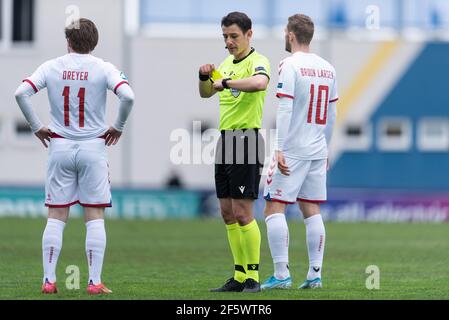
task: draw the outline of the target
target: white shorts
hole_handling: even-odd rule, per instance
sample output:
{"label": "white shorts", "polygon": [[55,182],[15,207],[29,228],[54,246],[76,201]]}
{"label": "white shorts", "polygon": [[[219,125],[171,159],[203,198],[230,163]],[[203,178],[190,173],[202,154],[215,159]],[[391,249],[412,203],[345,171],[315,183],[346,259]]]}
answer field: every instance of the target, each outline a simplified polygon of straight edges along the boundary
{"label": "white shorts", "polygon": [[47,178],[45,187],[46,199],[45,204],[47,207],[58,208],[68,207],[78,203],[86,207],[111,207],[111,197],[108,165],[106,148],[104,139],[99,138],[83,141],[78,141],[61,138],[52,138],[49,147],[49,154],[47,168]]}
{"label": "white shorts", "polygon": [[277,167],[276,159],[273,159],[270,165],[264,191],[264,198],[267,200],[275,201],[287,204],[291,204],[297,201],[320,203],[325,202],[327,198],[326,185],[327,159],[311,160],[301,160],[285,157],[285,159],[290,171],[290,176],[283,175]]}

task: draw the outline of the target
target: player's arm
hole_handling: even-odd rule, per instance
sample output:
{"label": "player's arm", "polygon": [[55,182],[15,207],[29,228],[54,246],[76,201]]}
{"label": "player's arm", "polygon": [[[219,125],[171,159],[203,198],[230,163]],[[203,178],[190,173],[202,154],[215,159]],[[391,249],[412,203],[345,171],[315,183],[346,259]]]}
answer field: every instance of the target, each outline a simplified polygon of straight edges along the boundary
{"label": "player's arm", "polygon": [[279,82],[277,86],[277,90],[276,95],[279,99],[279,104],[277,113],[276,124],[277,132],[276,145],[275,147],[278,167],[282,174],[289,175],[290,172],[284,157],[283,152],[285,140],[288,134],[292,116],[293,104],[295,97],[296,73],[294,68],[289,61],[284,60],[280,63],[279,70]]}
{"label": "player's arm", "polygon": [[[338,98],[334,100],[333,100],[329,103],[328,110],[326,127],[324,132],[327,146],[329,148],[332,136],[334,125],[336,121],[336,117],[337,113],[336,111],[337,105],[336,100],[337,102]],[[329,159],[327,159],[327,169],[328,171],[330,167],[329,163]]]}
{"label": "player's arm", "polygon": [[45,71],[46,65],[51,62],[47,62],[39,67],[30,77],[23,81],[21,85],[17,89],[15,93],[15,98],[17,103],[30,127],[32,131],[45,147],[48,147],[47,141],[50,141],[50,135],[51,133],[48,128],[44,126],[35,112],[31,102],[31,96],[38,92],[38,90],[42,89],[46,86],[45,75]]}
{"label": "player's arm", "polygon": [[269,82],[269,77],[265,74],[257,74],[250,77],[242,79],[231,80],[231,79],[225,81],[225,83],[222,79],[215,81],[213,85],[216,90],[221,90],[231,88],[236,89],[243,92],[254,92],[266,90]]}
{"label": "player's arm", "polygon": [[336,121],[336,117],[337,113],[336,111],[337,105],[337,100],[334,101],[329,103],[328,110],[327,121],[325,131],[325,135],[327,146],[329,146],[331,141],[334,125]]}
{"label": "player's arm", "polygon": [[275,150],[278,164],[278,168],[280,169],[281,173],[288,176],[290,172],[282,152],[283,152],[284,142],[288,133],[292,115],[293,104],[293,100],[291,97],[281,96],[279,98],[279,104],[277,114],[276,122],[277,134]]}
{"label": "player's arm", "polygon": [[15,93],[15,98],[21,110],[33,133],[38,132],[44,126],[35,112],[32,106],[31,100],[31,96],[35,94],[35,90],[30,83],[26,82],[22,82],[22,83],[17,89]]}
{"label": "player's arm", "polygon": [[120,101],[119,109],[117,117],[115,122],[113,126],[117,131],[123,131],[127,120],[134,104],[135,96],[133,91],[129,85],[122,85],[116,90],[116,94]]}
{"label": "player's arm", "polygon": [[106,137],[105,141],[108,146],[116,144],[120,138],[125,125],[134,103],[134,93],[129,85],[128,80],[125,74],[121,72],[111,63],[105,63],[104,68],[106,75],[108,89],[114,92],[120,100],[119,108],[117,117],[113,125],[108,130],[106,133]]}
{"label": "player's arm", "polygon": [[334,125],[336,120],[337,112],[337,105],[338,97],[337,86],[337,82],[335,74],[335,69],[334,71],[334,81],[331,90],[331,92],[328,109],[327,122],[325,130],[325,136],[327,145],[329,147],[332,136]]}
{"label": "player's arm", "polygon": [[286,97],[280,96],[279,101],[276,120],[277,136],[275,150],[283,152],[284,142],[288,133],[292,115],[293,103],[293,99]]}
{"label": "player's arm", "polygon": [[[338,102],[337,82],[335,72],[333,69],[334,73],[334,81],[332,86],[328,108],[327,118],[325,131],[324,131],[327,147],[329,148],[337,115],[337,100]],[[329,159],[327,159],[327,170],[329,170]]]}
{"label": "player's arm", "polygon": [[110,146],[116,144],[120,138],[124,129],[125,125],[133,106],[135,98],[134,92],[131,88],[128,83],[123,83],[125,84],[119,86],[115,91],[116,94],[120,101],[118,113],[117,117],[113,125],[111,126],[106,134],[106,145]]}
{"label": "player's arm", "polygon": [[217,91],[213,86],[213,82],[210,79],[213,70],[215,70],[215,66],[212,64],[205,64],[200,67],[199,72],[199,92],[201,97],[204,98],[208,98],[214,95]]}

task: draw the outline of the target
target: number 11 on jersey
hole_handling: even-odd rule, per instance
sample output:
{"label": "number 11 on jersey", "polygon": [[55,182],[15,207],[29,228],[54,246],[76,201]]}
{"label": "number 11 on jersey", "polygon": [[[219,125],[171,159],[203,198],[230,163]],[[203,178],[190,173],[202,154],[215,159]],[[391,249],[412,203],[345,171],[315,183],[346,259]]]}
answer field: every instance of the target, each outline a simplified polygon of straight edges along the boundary
{"label": "number 11 on jersey", "polygon": [[[64,98],[64,122],[65,126],[69,126],[70,125],[69,114],[70,100],[69,102],[70,91],[70,87],[65,85],[62,95]],[[85,92],[85,88],[80,88],[77,96],[79,99],[79,126],[80,128],[84,127],[84,114]]]}

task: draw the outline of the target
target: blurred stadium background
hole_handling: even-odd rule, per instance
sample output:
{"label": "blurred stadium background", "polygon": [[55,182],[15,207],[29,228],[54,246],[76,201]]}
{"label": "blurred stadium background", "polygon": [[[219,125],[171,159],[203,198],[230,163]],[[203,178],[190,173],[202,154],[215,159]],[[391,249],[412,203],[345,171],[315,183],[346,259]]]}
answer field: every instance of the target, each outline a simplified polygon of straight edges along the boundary
{"label": "blurred stadium background", "polygon": [[[271,60],[272,76],[264,109],[263,128],[274,129],[277,104],[275,94],[278,62],[285,57],[283,31],[288,16],[300,12],[310,15],[317,24],[313,50],[334,64],[339,81],[338,121],[331,148],[328,201],[321,209],[325,220],[353,223],[328,224],[329,242],[327,251],[333,267],[328,271],[335,281],[331,286],[336,292],[310,295],[319,298],[360,298],[364,283],[364,268],[371,263],[382,264],[393,289],[377,298],[447,298],[448,257],[440,257],[441,251],[447,252],[447,224],[426,225],[424,229],[413,225],[369,225],[355,222],[445,222],[449,220],[449,101],[447,76],[449,72],[449,0],[227,0],[0,0],[0,69],[3,74],[0,91],[0,218],[0,243],[10,243],[0,247],[6,259],[17,263],[0,267],[3,288],[23,287],[15,297],[30,297],[22,284],[4,276],[17,269],[32,287],[40,281],[39,243],[45,220],[22,223],[17,217],[46,217],[43,188],[45,176],[47,153],[28,128],[15,102],[13,93],[20,82],[46,60],[65,54],[66,44],[63,31],[66,21],[77,14],[94,20],[100,32],[100,42],[94,54],[115,64],[126,73],[136,94],[136,102],[122,140],[109,151],[114,208],[108,210],[108,216],[120,221],[110,221],[111,235],[108,254],[114,264],[105,263],[105,274],[116,272],[124,282],[135,279],[128,291],[142,298],[210,298],[203,287],[217,284],[228,269],[229,257],[213,256],[219,251],[227,252],[225,234],[218,218],[206,225],[194,218],[220,216],[214,189],[213,164],[201,162],[201,154],[211,143],[207,140],[200,142],[203,133],[218,126],[219,111],[217,98],[203,100],[197,95],[198,67],[205,63],[219,64],[227,55],[221,35],[220,20],[229,11],[245,11],[253,20],[254,39],[252,45]],[[164,257],[174,264],[185,264],[187,274],[179,274],[180,283],[167,288],[160,271],[170,271],[173,265],[144,255],[150,253],[157,257]],[[207,271],[213,281],[194,284],[189,272],[200,269],[206,258],[212,260],[209,267],[224,270],[219,272]],[[44,123],[49,121],[47,96],[44,91],[33,98],[33,103]],[[174,161],[176,146],[185,136],[190,143],[182,164]],[[260,223],[262,229],[264,276],[269,274],[271,264],[265,239],[264,223]],[[136,267],[123,278],[121,272],[137,256],[147,269]],[[111,95],[108,100],[108,119],[115,119],[117,100]],[[295,257],[302,250],[300,261],[303,269],[306,259],[304,245],[292,244]],[[150,295],[139,281],[158,281]],[[256,204],[256,216],[261,219],[264,203],[260,198]],[[291,206],[287,215],[292,219],[299,219],[298,208]],[[60,264],[70,260],[75,247],[70,245]],[[182,295],[182,288],[196,288],[200,295]],[[200,248],[202,261],[189,261]],[[433,283],[429,285],[426,268],[432,268]],[[204,240],[213,238],[213,248],[204,248]],[[80,236],[78,259],[82,265],[82,240]],[[26,260],[17,251],[31,254],[34,260]],[[74,206],[71,215],[81,215],[81,207]],[[290,298],[296,296],[290,293],[272,298]],[[436,291],[429,295],[426,284]],[[182,222],[165,220],[182,217]],[[160,239],[165,236],[172,240],[165,242]],[[348,286],[356,291],[347,293]],[[27,246],[33,242],[33,251]]]}
{"label": "blurred stadium background", "polygon": [[[137,101],[122,142],[110,150],[111,179],[114,192],[114,207],[110,213],[113,217],[148,218],[194,217],[200,215],[218,216],[217,202],[214,195],[213,165],[196,161],[207,141],[198,146],[194,143],[207,129],[218,127],[218,99],[200,100],[197,91],[197,68],[204,63],[220,63],[227,54],[221,37],[220,20],[228,11],[238,10],[247,12],[254,22],[254,47],[270,59],[273,73],[264,111],[263,125],[265,129],[274,128],[277,101],[274,96],[277,64],[284,56],[283,30],[288,16],[299,11],[308,14],[315,20],[317,30],[312,49],[334,63],[338,74],[340,98],[338,124],[333,141],[331,157],[332,168],[329,174],[329,203],[322,208],[327,220],[442,221],[449,219],[449,179],[445,176],[449,169],[449,120],[446,108],[449,103],[446,76],[449,72],[449,2],[444,0],[322,0],[318,1],[284,0],[207,1],[203,0],[100,0],[94,1],[0,0],[0,69],[4,75],[0,89],[0,96],[3,106],[0,111],[0,216],[45,216],[46,211],[42,204],[46,161],[46,153],[30,131],[14,101],[13,93],[18,84],[45,60],[64,54],[66,47],[63,31],[65,22],[78,13],[95,21],[100,31],[100,42],[94,54],[115,64],[127,74],[136,93]],[[175,164],[170,157],[183,133],[189,136],[191,154],[184,154],[184,163]],[[46,93],[34,97],[34,104],[41,118],[48,122]],[[116,110],[116,100],[109,97],[108,118],[113,120]],[[264,202],[259,201],[256,208],[259,216]]]}

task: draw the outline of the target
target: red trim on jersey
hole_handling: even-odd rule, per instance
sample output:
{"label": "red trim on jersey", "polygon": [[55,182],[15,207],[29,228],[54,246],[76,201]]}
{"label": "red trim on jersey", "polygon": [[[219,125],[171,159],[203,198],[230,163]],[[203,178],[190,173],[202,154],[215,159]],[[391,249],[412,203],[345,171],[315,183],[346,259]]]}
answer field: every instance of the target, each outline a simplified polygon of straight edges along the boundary
{"label": "red trim on jersey", "polygon": [[338,96],[337,98],[334,99],[329,101],[329,103],[331,103],[335,102],[339,100]]}
{"label": "red trim on jersey", "polygon": [[73,203],[65,204],[58,205],[48,204],[47,203],[44,205],[50,208],[62,208],[69,207],[71,206],[79,203],[78,199],[77,201],[71,202]]}
{"label": "red trim on jersey", "polygon": [[117,90],[122,84],[128,84],[128,85],[130,84],[126,81],[123,81],[119,83],[115,86],[114,91],[115,95]]}
{"label": "red trim on jersey", "polygon": [[21,82],[26,82],[30,84],[34,90],[36,94],[38,91],[38,90],[34,83],[30,80],[29,79],[25,79]]}
{"label": "red trim on jersey", "polygon": [[313,200],[307,199],[297,198],[297,202],[298,201],[309,203],[324,203],[327,201],[325,200]]}
{"label": "red trim on jersey", "polygon": [[276,96],[276,97],[280,98],[281,97],[286,97],[292,99],[294,99],[294,96],[293,96],[286,94],[281,93],[277,93]]}
{"label": "red trim on jersey", "polygon": [[50,138],[66,138],[64,137],[59,135],[59,134],[53,132],[50,134]]}
{"label": "red trim on jersey", "polygon": [[296,202],[290,202],[277,199],[270,197],[270,199],[266,199],[267,201],[271,201],[285,204],[293,204]]}
{"label": "red trim on jersey", "polygon": [[81,206],[86,207],[112,207],[112,204],[111,203],[99,204],[89,204],[79,203]]}
{"label": "red trim on jersey", "polygon": [[[66,138],[56,133],[52,132],[50,135],[50,138],[61,138],[65,139]],[[98,138],[105,139],[106,139],[107,133],[103,134],[103,135],[98,137]]]}

